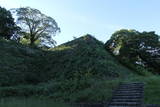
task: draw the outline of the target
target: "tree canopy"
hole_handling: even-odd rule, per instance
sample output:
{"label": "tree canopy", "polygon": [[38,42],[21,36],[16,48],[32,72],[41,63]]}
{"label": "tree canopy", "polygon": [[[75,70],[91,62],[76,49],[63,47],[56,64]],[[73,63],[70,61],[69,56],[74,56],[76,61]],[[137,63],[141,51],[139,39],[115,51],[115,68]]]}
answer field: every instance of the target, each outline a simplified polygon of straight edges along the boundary
{"label": "tree canopy", "polygon": [[59,28],[57,23],[53,18],[46,15],[42,13],[38,10],[33,8],[27,7],[24,7],[20,8],[14,9],[16,14],[18,18],[17,19],[17,24],[21,26],[22,30],[21,35],[22,37],[29,40],[29,44],[32,45],[34,45],[37,40],[40,41],[40,45],[49,46],[51,46],[55,44],[56,43],[53,39],[53,36],[55,36],[57,32],[60,32],[60,28]]}
{"label": "tree canopy", "polygon": [[160,64],[157,60],[154,59],[158,58],[156,59],[160,58],[160,46],[159,37],[154,31],[150,32],[139,32],[135,30],[131,30],[123,29],[118,31],[117,31],[112,35],[110,40],[107,41],[105,45],[106,49],[118,56],[121,60],[126,61],[128,61],[132,63],[133,64],[137,64],[143,66],[149,66],[158,69],[158,67]]}
{"label": "tree canopy", "polygon": [[11,13],[9,12],[11,11],[9,11],[4,8],[0,7],[0,36],[6,39],[10,39],[19,29],[19,27],[17,27],[15,23]]}

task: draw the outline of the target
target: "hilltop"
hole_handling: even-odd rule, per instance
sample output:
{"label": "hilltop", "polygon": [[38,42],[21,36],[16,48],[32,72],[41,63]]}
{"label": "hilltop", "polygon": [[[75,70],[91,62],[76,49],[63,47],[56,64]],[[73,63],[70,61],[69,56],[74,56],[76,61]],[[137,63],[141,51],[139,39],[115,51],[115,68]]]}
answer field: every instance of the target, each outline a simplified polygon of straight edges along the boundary
{"label": "hilltop", "polygon": [[[104,45],[103,43],[97,40],[97,39],[90,35],[86,35],[79,38],[73,40],[69,42],[63,44],[52,49],[50,49],[50,55],[51,56],[47,57],[50,64],[53,67],[50,69],[52,72],[56,70],[60,73],[64,72],[63,73],[66,78],[74,77],[73,76],[72,74],[77,73],[79,73],[85,76],[85,75],[99,77],[106,77],[113,78],[123,76],[127,73],[130,73],[130,70],[129,70],[123,66],[105,50]],[[53,59],[51,60],[48,59]]]}

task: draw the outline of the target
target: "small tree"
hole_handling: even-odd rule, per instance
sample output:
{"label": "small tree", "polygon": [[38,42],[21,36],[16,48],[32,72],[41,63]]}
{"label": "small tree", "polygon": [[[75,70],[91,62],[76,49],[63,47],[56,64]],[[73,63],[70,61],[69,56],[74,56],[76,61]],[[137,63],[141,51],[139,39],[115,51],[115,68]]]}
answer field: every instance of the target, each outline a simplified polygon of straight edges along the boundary
{"label": "small tree", "polygon": [[19,24],[21,26],[22,30],[21,34],[23,38],[25,38],[29,40],[31,42],[28,44],[33,45],[34,45],[37,40],[39,40],[41,45],[45,45],[50,46],[54,45],[56,43],[53,39],[53,36],[55,36],[57,32],[60,32],[60,29],[57,24],[55,20],[52,18],[48,16],[47,16],[39,11],[39,10],[28,7],[26,7],[22,8],[14,9],[16,13],[17,17],[18,16],[17,20],[17,24]]}
{"label": "small tree", "polygon": [[9,12],[11,11],[9,11],[4,8],[0,7],[0,36],[6,39],[10,39],[12,35],[13,36],[19,29],[19,27],[17,27],[15,23],[13,17],[12,19],[12,14]]}

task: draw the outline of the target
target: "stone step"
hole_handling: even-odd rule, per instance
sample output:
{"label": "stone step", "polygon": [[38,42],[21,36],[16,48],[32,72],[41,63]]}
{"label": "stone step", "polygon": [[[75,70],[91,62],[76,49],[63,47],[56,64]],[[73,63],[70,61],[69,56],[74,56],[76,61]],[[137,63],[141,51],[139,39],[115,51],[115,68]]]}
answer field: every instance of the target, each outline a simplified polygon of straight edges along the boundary
{"label": "stone step", "polygon": [[119,85],[119,87],[145,87],[142,85]]}
{"label": "stone step", "polygon": [[118,86],[143,86],[145,85],[139,84],[121,84]]}
{"label": "stone step", "polygon": [[140,91],[135,91],[131,90],[133,91],[118,91],[114,93],[136,93],[134,94],[138,93],[142,93],[141,94],[144,92]]}
{"label": "stone step", "polygon": [[132,83],[130,84],[124,83],[119,85],[145,85],[140,83],[138,84]]}
{"label": "stone step", "polygon": [[139,99],[112,99],[113,102],[141,102],[141,100]]}
{"label": "stone step", "polygon": [[144,83],[121,83],[121,85],[144,85]]}
{"label": "stone step", "polygon": [[115,93],[118,92],[125,92],[123,93],[127,92],[131,92],[136,91],[136,92],[143,93],[143,90],[124,90],[118,89],[120,90],[116,90]]}
{"label": "stone step", "polygon": [[119,88],[143,88],[143,86],[119,86]]}
{"label": "stone step", "polygon": [[145,87],[142,85],[119,85],[119,87]]}
{"label": "stone step", "polygon": [[119,87],[145,87],[142,85],[119,85]]}
{"label": "stone step", "polygon": [[140,90],[144,88],[142,87],[120,87],[117,89],[140,89]]}
{"label": "stone step", "polygon": [[136,93],[143,93],[143,90],[120,90],[120,89],[115,92],[122,92],[126,93],[128,92],[131,93],[129,92]]}
{"label": "stone step", "polygon": [[143,97],[139,96],[114,96],[113,99],[141,99]]}
{"label": "stone step", "polygon": [[[122,105],[124,106],[118,105],[119,106],[115,105],[111,105],[107,107],[132,107],[130,106],[124,105],[126,106]],[[134,107],[142,107],[140,106],[131,106]]]}
{"label": "stone step", "polygon": [[136,94],[138,95],[130,94],[114,94],[114,96],[123,96],[121,97],[125,96],[136,97],[141,97],[143,95],[141,94]]}
{"label": "stone step", "polygon": [[138,86],[140,87],[134,86],[119,86],[119,88],[144,88],[142,87]]}
{"label": "stone step", "polygon": [[124,106],[122,105],[126,106],[124,105],[131,106],[140,106],[141,104],[141,102],[111,102],[110,105],[117,105],[117,106],[119,105]]}
{"label": "stone step", "polygon": [[108,107],[140,107],[142,106],[142,102],[143,94],[144,84],[142,83],[122,83],[124,84],[120,84],[119,89],[116,90],[113,97],[112,98],[111,102]]}
{"label": "stone step", "polygon": [[143,91],[143,89],[141,88],[120,88],[115,91]]}
{"label": "stone step", "polygon": [[142,94],[140,93],[117,93],[113,95],[117,96],[142,96]]}
{"label": "stone step", "polygon": [[119,95],[117,96],[122,96],[120,95],[124,96],[128,95],[129,96],[142,96],[144,94],[142,93],[120,93],[116,92],[118,93],[114,93],[114,96]]}

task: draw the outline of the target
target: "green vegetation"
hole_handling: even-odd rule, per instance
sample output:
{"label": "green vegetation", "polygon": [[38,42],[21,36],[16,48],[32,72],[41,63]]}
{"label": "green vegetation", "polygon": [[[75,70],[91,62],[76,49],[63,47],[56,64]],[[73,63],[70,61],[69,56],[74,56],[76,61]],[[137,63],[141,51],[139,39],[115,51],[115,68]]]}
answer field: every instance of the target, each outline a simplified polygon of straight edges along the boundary
{"label": "green vegetation", "polygon": [[0,5],[0,37],[7,38],[5,39],[9,39],[14,35],[12,34],[16,34],[20,29],[21,28],[17,27],[12,16],[11,12],[7,10],[4,8],[3,9]]}
{"label": "green vegetation", "polygon": [[[21,84],[26,84],[34,82],[30,80],[34,79],[36,82],[36,78],[32,76],[34,76],[35,73],[31,71],[33,70],[29,68],[32,64],[33,60],[36,60],[36,58],[40,58],[43,53],[41,50],[36,49],[24,46],[20,44],[14,42],[8,41],[1,39],[0,42],[0,51],[1,49],[0,56],[1,58],[0,63],[0,86],[9,86]],[[33,75],[31,75],[32,73]]]}
{"label": "green vegetation", "polygon": [[[1,71],[1,82],[0,80],[1,85],[0,92],[3,93],[0,97],[17,96],[42,96],[51,98],[55,100],[62,101],[81,102],[104,101],[111,97],[111,93],[114,88],[118,85],[120,81],[116,78],[122,78],[126,77],[131,74],[131,71],[123,66],[113,57],[104,49],[104,44],[97,40],[93,36],[87,35],[82,37],[61,45],[48,51],[44,51],[34,48],[28,47],[12,42],[1,40],[0,44],[0,49],[3,50],[0,54],[1,57],[0,64],[2,66]],[[98,94],[93,94],[96,92]],[[6,54],[4,57],[4,53]]]}
{"label": "green vegetation", "polygon": [[66,104],[57,102],[53,102],[52,100],[48,99],[44,99],[30,98],[3,98],[5,99],[1,99],[0,102],[0,106],[3,107],[54,107],[52,106],[57,107],[70,107]]}
{"label": "green vegetation", "polygon": [[138,68],[140,67],[144,69],[147,69],[148,71],[155,72],[159,73],[159,68],[160,62],[159,64],[160,52],[160,48],[159,35],[155,34],[155,32],[154,31],[150,32],[139,32],[135,30],[131,30],[123,29],[118,31],[117,31],[111,36],[110,40],[107,41],[105,45],[106,49],[115,55],[121,62],[122,63],[134,70],[136,71],[139,70],[135,68],[139,67]]}
{"label": "green vegetation", "polygon": [[[59,75],[57,72],[58,77],[63,76],[65,76],[65,78],[71,78],[77,75],[77,76],[80,75],[84,77],[86,76],[87,78],[93,76],[98,78],[99,77],[101,78],[106,77],[111,78],[116,77],[125,76],[126,73],[130,73],[130,70],[120,65],[121,64],[107,52],[106,51],[104,48],[104,44],[96,39],[90,35],[87,35],[80,38],[74,40],[70,42],[68,42],[50,50],[51,51],[53,52],[53,55],[50,51],[50,56],[46,57],[49,59],[45,59],[49,61],[48,64],[51,64],[50,66],[52,65],[52,69],[61,73]],[[62,71],[65,74],[63,75],[62,76]],[[53,60],[48,60],[50,59],[55,59]]]}
{"label": "green vegetation", "polygon": [[[14,10],[17,16],[17,22],[20,27],[21,25],[21,32],[19,36],[21,37],[21,39],[23,38],[29,41],[25,43],[29,43],[29,45],[36,45],[52,47],[54,46],[56,42],[53,39],[53,35],[54,37],[57,32],[60,32],[60,28],[59,28],[57,23],[53,18],[46,15],[42,13],[38,10],[33,8],[27,7],[20,7],[22,8],[12,9],[12,11]],[[37,40],[40,43],[38,44],[37,45]]]}
{"label": "green vegetation", "polygon": [[111,37],[105,44],[105,48],[114,56],[124,65],[132,70],[137,73],[137,75],[127,76],[129,77],[122,80],[120,81],[127,82],[144,82],[145,84],[145,103],[148,104],[160,104],[159,99],[160,94],[159,96],[160,90],[159,92],[160,87],[159,80],[160,80],[160,76],[158,75],[159,71],[159,54],[160,56],[159,46],[160,42],[159,41],[159,35],[155,34],[155,32],[139,32],[135,30],[131,30],[123,29],[122,30],[116,31]]}
{"label": "green vegetation", "polygon": [[148,74],[148,76],[138,76],[140,75],[129,76],[128,79],[123,80],[123,82],[143,82],[145,84],[144,91],[145,92],[144,95],[144,100],[145,104],[160,104],[159,99],[160,94],[160,90],[158,89],[160,89],[160,85],[159,80],[160,82],[160,76],[158,75]]}
{"label": "green vegetation", "polygon": [[103,102],[109,100],[112,95],[112,91],[122,82],[144,82],[145,86],[145,104],[160,104],[159,100],[160,92],[160,78],[159,74],[160,56],[160,48],[159,35],[155,34],[155,32],[139,32],[135,30],[131,30],[123,29],[115,32],[108,41],[104,44],[88,34],[56,47],[52,48],[56,43],[52,37],[58,32],[60,32],[57,22],[52,18],[42,13],[38,10],[33,8],[27,7],[13,9],[11,10],[17,14],[17,22],[21,27],[21,28],[17,26],[12,17],[12,14],[4,8],[0,8],[0,106],[5,107],[31,107],[35,106],[42,107],[68,107],[68,103],[81,103]]}
{"label": "green vegetation", "polygon": [[[1,68],[0,69],[0,86],[0,97],[3,98],[10,97],[14,97],[20,105],[24,101],[16,99],[16,97],[27,97],[31,102],[30,97],[43,98],[52,100],[54,102],[102,102],[108,100],[112,95],[112,91],[117,87],[120,82],[140,81],[145,83],[145,103],[147,104],[152,103],[159,104],[158,98],[159,88],[159,81],[158,83],[160,77],[155,75],[151,73],[147,70],[140,66],[136,66],[137,72],[134,72],[128,68],[124,66],[110,53],[105,50],[104,44],[96,39],[90,35],[86,35],[69,42],[68,42],[54,48],[52,48],[46,51],[38,49],[39,48],[28,47],[8,40],[0,39],[0,54],[1,58],[0,63]],[[6,105],[12,103],[9,99],[8,103],[3,103]],[[30,104],[32,107],[32,101]],[[41,103],[38,104],[42,105]]]}

